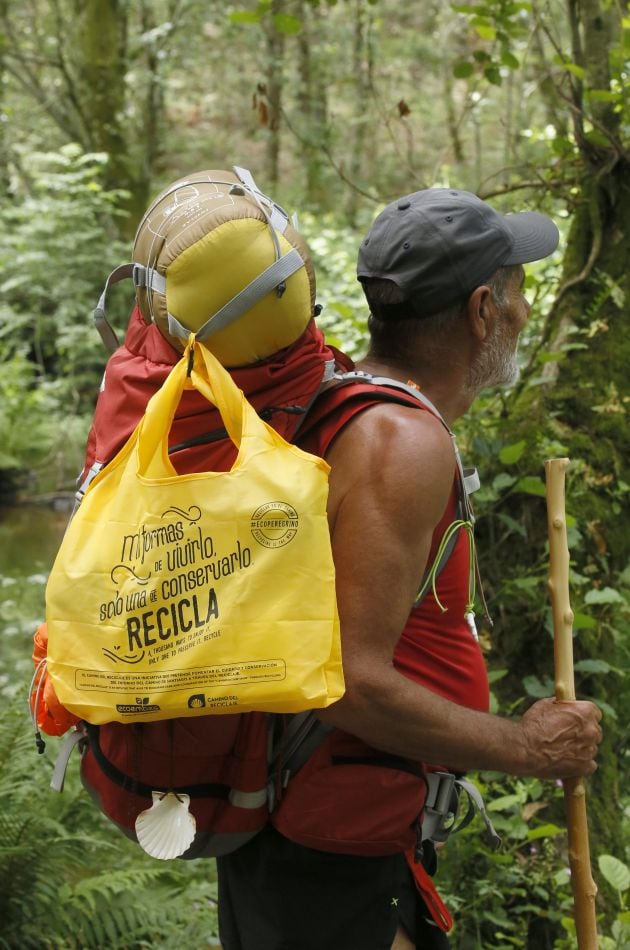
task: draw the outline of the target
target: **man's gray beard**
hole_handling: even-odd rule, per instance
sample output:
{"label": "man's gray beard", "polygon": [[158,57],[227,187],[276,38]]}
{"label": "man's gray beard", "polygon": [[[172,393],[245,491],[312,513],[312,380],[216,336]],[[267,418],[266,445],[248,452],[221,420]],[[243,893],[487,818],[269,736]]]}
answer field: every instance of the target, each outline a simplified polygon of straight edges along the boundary
{"label": "man's gray beard", "polygon": [[469,371],[467,382],[467,390],[470,396],[474,398],[483,390],[497,386],[511,386],[516,383],[520,375],[517,352],[517,342],[508,341],[504,328],[506,324],[499,324],[499,327]]}

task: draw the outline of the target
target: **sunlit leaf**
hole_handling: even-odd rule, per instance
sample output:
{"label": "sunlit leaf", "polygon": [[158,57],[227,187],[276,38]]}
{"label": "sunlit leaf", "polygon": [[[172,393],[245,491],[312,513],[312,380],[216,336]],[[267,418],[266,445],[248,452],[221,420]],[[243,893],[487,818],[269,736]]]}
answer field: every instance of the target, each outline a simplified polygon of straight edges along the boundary
{"label": "sunlit leaf", "polygon": [[301,29],[301,21],[295,17],[285,13],[277,13],[272,17],[275,28],[281,33],[289,35],[293,35],[299,33]]}
{"label": "sunlit leaf", "polygon": [[492,486],[495,491],[500,491],[513,485],[517,479],[505,472],[501,472],[493,479]]}
{"label": "sunlit leaf", "polygon": [[497,35],[497,30],[489,24],[482,22],[474,22],[473,26],[478,35],[483,39],[490,41],[494,40]]}
{"label": "sunlit leaf", "polygon": [[562,868],[553,875],[553,879],[556,886],[561,887],[567,885],[570,881],[570,875],[568,867]]}
{"label": "sunlit leaf", "polygon": [[546,824],[530,830],[527,834],[527,839],[530,841],[536,840],[547,837],[552,837],[564,833],[563,829],[551,823]]}
{"label": "sunlit leaf", "polygon": [[554,688],[552,683],[548,680],[543,684],[538,677],[533,675],[523,678],[523,687],[528,695],[538,699],[542,698],[546,698],[554,695]]}
{"label": "sunlit leaf", "polygon": [[586,673],[606,673],[611,672],[613,668],[606,661],[599,659],[585,659],[575,663],[574,666],[575,671]]}
{"label": "sunlit leaf", "polygon": [[522,440],[518,442],[502,448],[499,453],[499,460],[504,464],[512,464],[519,460],[526,448],[526,442]]}
{"label": "sunlit leaf", "polygon": [[573,63],[567,62],[560,62],[559,64],[566,70],[579,79],[583,80],[585,76],[585,72],[584,68]]}
{"label": "sunlit leaf", "polygon": [[600,871],[609,884],[622,893],[630,887],[630,870],[626,864],[612,855],[605,854],[599,856],[598,863]]}
{"label": "sunlit leaf", "polygon": [[508,671],[507,669],[500,669],[488,671],[488,680],[490,684],[497,682],[502,679],[507,675]]}
{"label": "sunlit leaf", "polygon": [[235,11],[229,14],[228,17],[229,21],[233,23],[252,24],[260,23],[261,17],[261,11],[244,11]]}
{"label": "sunlit leaf", "polygon": [[593,129],[586,133],[586,139],[592,144],[604,148],[608,148],[610,145],[610,139],[604,134],[595,129]]}
{"label": "sunlit leaf", "polygon": [[516,486],[516,490],[528,494],[545,497],[546,493],[545,485],[542,479],[537,476],[525,476],[519,480]]}
{"label": "sunlit leaf", "polygon": [[512,794],[514,795],[506,795],[489,801],[486,806],[489,811],[499,811],[506,810],[520,804],[520,796]]}
{"label": "sunlit leaf", "polygon": [[626,603],[625,598],[615,589],[608,587],[601,588],[603,589],[594,588],[587,592],[584,599],[585,603],[590,604]]}
{"label": "sunlit leaf", "polygon": [[599,698],[594,700],[604,716],[608,717],[616,721],[618,719],[618,715],[615,709],[609,704]]}
{"label": "sunlit leaf", "polygon": [[598,89],[587,90],[587,96],[589,100],[596,101],[617,101],[621,98],[619,94],[608,90]]}
{"label": "sunlit leaf", "polygon": [[516,589],[528,591],[537,590],[540,582],[538,577],[532,576],[527,576],[516,578],[512,581],[512,584]]}
{"label": "sunlit leaf", "polygon": [[574,630],[581,630],[596,629],[598,625],[596,619],[586,614],[579,612],[574,612],[573,626]]}
{"label": "sunlit leaf", "polygon": [[516,56],[506,49],[502,54],[501,59],[502,64],[512,69],[518,69],[520,65],[519,61]]}
{"label": "sunlit leaf", "polygon": [[516,533],[522,538],[526,538],[527,534],[525,527],[520,523],[510,516],[504,513],[499,513],[497,516],[499,520],[503,523],[512,531]]}

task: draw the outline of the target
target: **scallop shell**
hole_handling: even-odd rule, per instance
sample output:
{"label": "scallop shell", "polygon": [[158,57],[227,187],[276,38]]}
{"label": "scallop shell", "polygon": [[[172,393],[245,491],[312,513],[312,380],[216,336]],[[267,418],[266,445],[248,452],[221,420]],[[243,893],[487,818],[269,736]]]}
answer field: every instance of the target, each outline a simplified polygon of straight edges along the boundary
{"label": "scallop shell", "polygon": [[153,805],[138,815],[135,824],[135,829],[138,841],[146,853],[155,858],[163,860],[175,858],[181,855],[190,847],[196,832],[196,820],[189,810],[190,797],[185,794],[168,793],[152,791]]}

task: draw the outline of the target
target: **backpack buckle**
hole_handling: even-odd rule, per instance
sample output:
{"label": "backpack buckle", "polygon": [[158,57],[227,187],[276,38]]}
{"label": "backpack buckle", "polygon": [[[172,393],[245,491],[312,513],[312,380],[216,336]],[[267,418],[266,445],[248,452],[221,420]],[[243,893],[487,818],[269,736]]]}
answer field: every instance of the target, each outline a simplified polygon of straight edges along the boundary
{"label": "backpack buckle", "polygon": [[457,813],[457,795],[455,787],[456,778],[454,774],[446,772],[429,772],[427,776],[428,792],[422,819],[422,840],[429,839],[441,842],[446,840],[454,825]]}

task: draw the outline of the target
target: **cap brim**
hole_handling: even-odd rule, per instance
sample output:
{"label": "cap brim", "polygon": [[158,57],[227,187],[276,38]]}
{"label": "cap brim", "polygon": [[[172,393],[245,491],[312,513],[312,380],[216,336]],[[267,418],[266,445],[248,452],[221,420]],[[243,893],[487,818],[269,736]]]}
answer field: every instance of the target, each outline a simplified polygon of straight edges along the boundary
{"label": "cap brim", "polygon": [[504,223],[512,235],[514,242],[512,249],[507,259],[503,262],[503,266],[522,264],[543,259],[555,251],[559,242],[559,232],[557,227],[551,219],[537,212],[520,212],[504,216]]}

